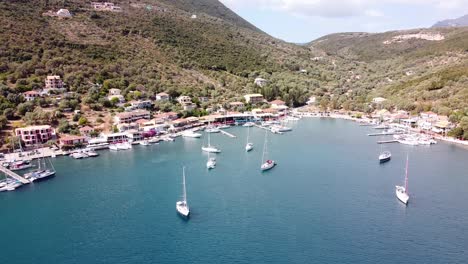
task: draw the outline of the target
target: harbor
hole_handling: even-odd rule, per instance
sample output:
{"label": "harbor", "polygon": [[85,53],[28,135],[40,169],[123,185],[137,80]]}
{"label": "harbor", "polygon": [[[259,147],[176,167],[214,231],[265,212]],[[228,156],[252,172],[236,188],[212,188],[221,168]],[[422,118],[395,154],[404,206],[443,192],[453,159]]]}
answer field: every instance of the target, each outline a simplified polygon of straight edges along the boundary
{"label": "harbor", "polygon": [[[251,126],[249,139],[256,147],[248,153],[244,150],[248,129],[237,125],[228,129],[238,138],[233,139],[219,133],[211,135],[213,143],[222,149],[222,153],[217,155],[217,167],[211,171],[206,168],[207,155],[201,152],[202,139],[186,139],[179,137],[173,142],[161,142],[153,147],[134,145],[131,151],[99,151],[100,157],[76,160],[64,155],[51,158],[58,175],[53,179],[25,185],[14,192],[0,193],[2,208],[1,226],[5,226],[0,243],[3,252],[12,252],[0,255],[0,263],[53,263],[97,263],[101,262],[120,263],[122,258],[132,259],[138,262],[149,263],[155,259],[161,260],[170,259],[176,263],[186,262],[189,254],[192,263],[212,263],[214,258],[217,262],[265,263],[265,254],[276,258],[279,263],[304,263],[320,254],[319,249],[306,254],[301,245],[318,245],[345,251],[351,247],[352,253],[323,254],[321,258],[328,263],[340,263],[379,262],[383,249],[392,256],[383,263],[410,262],[444,262],[464,263],[464,245],[468,242],[464,233],[452,228],[454,219],[468,221],[467,193],[460,186],[468,185],[466,174],[468,154],[464,149],[440,143],[427,148],[392,143],[385,147],[392,152],[392,160],[380,166],[377,159],[379,149],[372,138],[366,136],[368,128],[343,120],[304,118],[292,126],[294,131],[280,135],[268,133],[269,155],[279,163],[270,171],[261,173],[260,168],[265,131]],[[406,153],[410,154],[410,191],[413,195],[407,209],[395,196],[394,186],[402,183],[405,173]],[[177,216],[175,205],[182,195],[182,166],[186,167],[186,185],[191,214],[189,222]],[[400,248],[408,248],[419,240],[417,247],[403,256],[397,253]],[[440,251],[455,250],[449,259],[440,257]],[[382,240],[368,240],[369,234],[386,238]],[[125,254],[116,245],[124,245],[130,253]],[[28,248],[28,254],[21,254],[17,248]],[[36,243],[43,237],[47,237],[47,243]],[[220,241],[225,241],[214,252],[213,245],[219,245]],[[263,245],[260,254],[255,249],[259,244]],[[63,253],[49,255],[50,250]],[[355,244],[366,243],[366,249]],[[247,257],[239,252],[252,252]],[[424,238],[437,236],[437,240]]]}

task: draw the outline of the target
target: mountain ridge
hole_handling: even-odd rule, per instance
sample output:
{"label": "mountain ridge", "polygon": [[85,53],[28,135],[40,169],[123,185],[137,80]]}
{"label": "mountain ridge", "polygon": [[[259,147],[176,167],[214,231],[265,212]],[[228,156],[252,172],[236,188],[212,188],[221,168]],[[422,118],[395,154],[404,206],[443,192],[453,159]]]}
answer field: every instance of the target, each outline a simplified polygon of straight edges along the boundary
{"label": "mountain ridge", "polygon": [[432,26],[432,28],[449,27],[463,27],[468,26],[468,14],[454,19],[448,19],[440,21],[439,21]]}

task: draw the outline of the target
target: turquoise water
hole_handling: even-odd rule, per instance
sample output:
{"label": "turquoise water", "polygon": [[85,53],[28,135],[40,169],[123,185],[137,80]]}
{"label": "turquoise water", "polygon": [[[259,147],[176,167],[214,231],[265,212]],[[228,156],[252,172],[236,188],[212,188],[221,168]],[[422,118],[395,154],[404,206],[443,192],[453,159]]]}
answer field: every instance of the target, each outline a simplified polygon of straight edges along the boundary
{"label": "turquoise water", "polygon": [[[264,131],[253,127],[251,135],[256,148],[250,153],[244,153],[246,129],[241,127],[229,129],[239,137],[235,139],[219,134],[212,135],[212,143],[222,148],[216,169],[207,172],[205,165],[207,157],[199,150],[204,139],[182,139],[150,147],[136,146],[129,152],[100,151],[101,157],[77,161],[65,156],[53,160],[58,173],[54,179],[29,185],[14,192],[0,193],[0,249],[0,263],[292,263],[462,263],[466,263],[468,256],[468,151],[451,145],[439,144],[429,147],[414,147],[395,144],[386,145],[394,155],[390,162],[379,166],[377,159],[379,148],[374,139],[366,136],[370,129],[344,120],[311,119],[297,122],[292,133],[270,136],[270,154],[279,164],[272,170],[262,174],[259,170]],[[193,216],[186,222],[176,215],[175,204],[181,193],[182,165],[187,167],[187,193]],[[406,153],[410,154],[409,185],[411,199],[407,208],[398,202],[394,193],[394,186],[403,182]]]}

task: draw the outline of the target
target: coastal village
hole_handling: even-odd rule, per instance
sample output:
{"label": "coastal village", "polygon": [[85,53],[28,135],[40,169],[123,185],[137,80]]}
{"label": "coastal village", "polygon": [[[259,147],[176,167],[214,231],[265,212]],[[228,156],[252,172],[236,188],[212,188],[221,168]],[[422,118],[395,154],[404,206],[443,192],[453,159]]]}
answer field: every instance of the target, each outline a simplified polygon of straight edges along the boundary
{"label": "coastal village", "polygon": [[[381,144],[398,143],[416,146],[435,144],[438,139],[467,146],[467,141],[447,136],[449,132],[456,128],[458,124],[450,122],[450,118],[430,111],[412,112],[386,107],[387,98],[375,97],[368,101],[368,107],[371,111],[363,112],[332,108],[311,92],[306,104],[298,107],[293,107],[294,103],[283,101],[279,95],[273,100],[267,100],[265,95],[260,92],[256,93],[240,94],[232,98],[224,98],[222,102],[209,96],[195,96],[191,93],[179,93],[161,88],[156,94],[147,94],[144,86],[138,85],[126,90],[117,88],[111,84],[91,84],[86,97],[73,90],[62,80],[63,76],[55,74],[46,76],[41,86],[23,92],[16,101],[29,104],[24,113],[24,119],[12,119],[3,134],[5,138],[0,159],[2,163],[1,170],[7,175],[15,179],[18,186],[33,181],[34,177],[23,177],[13,171],[31,168],[33,159],[42,160],[64,155],[77,159],[99,156],[96,150],[109,149],[114,151],[129,150],[136,144],[145,146],[164,141],[173,141],[178,137],[194,137],[195,131],[215,129],[232,138],[237,137],[223,129],[233,126],[255,126],[279,135],[292,129],[286,125],[288,121],[309,117],[349,119],[357,122],[363,126],[371,126],[383,132],[369,134],[369,136],[392,136],[392,140],[376,141]],[[383,44],[388,44],[414,38],[436,41],[443,40],[443,36],[430,34],[409,34],[395,37]],[[96,12],[122,12],[122,7],[110,2],[91,2],[88,8]],[[57,11],[49,10],[41,15],[61,19],[71,19],[74,15],[68,10],[63,8]],[[272,82],[266,78],[255,76],[250,80],[254,88],[250,91],[260,91]],[[167,12],[164,8],[131,4],[135,8],[145,8],[150,11]],[[14,186],[4,184],[0,190],[15,190]],[[360,80],[362,76],[351,71],[353,80]],[[297,73],[301,75],[308,74],[306,69],[298,68]],[[322,57],[313,57],[314,62],[322,61]],[[331,98],[335,95],[328,92],[324,95]],[[407,76],[415,74],[408,70]],[[103,106],[92,104],[98,101]],[[195,19],[198,17],[194,14],[190,18]],[[348,89],[347,95],[353,91]],[[393,82],[387,76],[388,82]]]}

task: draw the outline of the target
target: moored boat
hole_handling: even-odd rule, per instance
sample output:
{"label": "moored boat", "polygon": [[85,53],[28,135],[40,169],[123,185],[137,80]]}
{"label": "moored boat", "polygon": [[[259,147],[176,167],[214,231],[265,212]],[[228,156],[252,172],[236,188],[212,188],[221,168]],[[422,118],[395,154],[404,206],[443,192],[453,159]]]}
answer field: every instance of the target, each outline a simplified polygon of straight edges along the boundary
{"label": "moored boat", "polygon": [[407,155],[405,174],[405,181],[404,186],[400,186],[396,185],[395,188],[395,192],[397,197],[400,201],[406,205],[407,205],[409,199],[408,188],[408,157]]}
{"label": "moored boat", "polygon": [[379,161],[380,163],[384,163],[388,161],[390,161],[391,157],[391,155],[390,151],[386,151],[382,152],[379,156]]}
{"label": "moored boat", "polygon": [[186,189],[185,180],[185,167],[183,167],[183,193],[182,200],[176,202],[176,209],[178,213],[182,216],[186,218],[188,218],[190,214],[190,210],[187,201]]}

